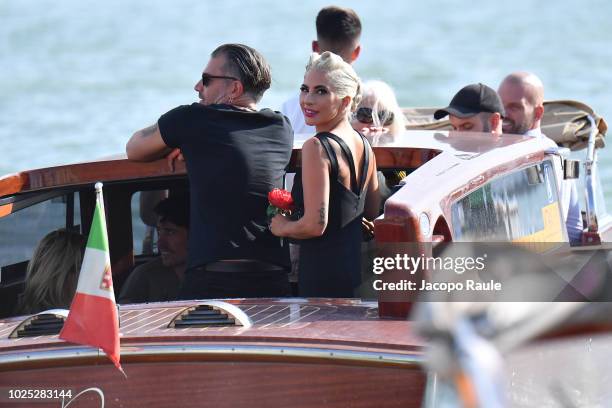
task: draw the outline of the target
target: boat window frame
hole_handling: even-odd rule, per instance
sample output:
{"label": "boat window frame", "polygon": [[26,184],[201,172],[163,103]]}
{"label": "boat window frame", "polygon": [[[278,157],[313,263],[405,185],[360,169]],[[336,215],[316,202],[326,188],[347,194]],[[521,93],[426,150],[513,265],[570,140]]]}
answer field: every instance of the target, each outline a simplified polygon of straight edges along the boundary
{"label": "boat window frame", "polygon": [[[548,161],[551,171],[550,176],[550,180],[543,179],[541,182],[545,184],[550,182],[554,187],[553,194],[555,198],[552,202],[556,202],[559,209],[561,212],[561,198],[559,195],[558,187],[560,180],[558,180],[558,175],[555,170],[555,165],[552,157],[546,156],[541,161],[529,163],[516,168],[511,171],[502,173],[488,179],[485,183],[478,185],[452,200],[449,205],[449,213],[451,225],[450,229],[454,241],[458,240],[461,241],[463,237],[458,237],[455,232],[455,215],[454,208],[460,201],[479,190],[505,177],[516,174],[537,166],[542,166]],[[566,235],[565,225],[566,224],[560,211],[559,214],[561,225],[562,233]],[[520,237],[511,237],[508,239],[513,240]]]}

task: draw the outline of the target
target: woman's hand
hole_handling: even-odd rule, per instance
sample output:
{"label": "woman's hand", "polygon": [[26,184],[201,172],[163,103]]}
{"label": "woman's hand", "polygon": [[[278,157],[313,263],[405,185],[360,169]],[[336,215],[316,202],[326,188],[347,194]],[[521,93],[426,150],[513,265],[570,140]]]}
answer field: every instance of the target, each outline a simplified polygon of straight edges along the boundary
{"label": "woman's hand", "polygon": [[287,217],[281,214],[276,214],[271,220],[270,225],[270,229],[271,231],[275,236],[282,237],[284,236],[284,227],[290,222],[292,222]]}
{"label": "woman's hand", "polygon": [[362,224],[363,240],[365,241],[369,241],[374,238],[374,224],[373,222],[366,219],[367,218],[362,218]]}

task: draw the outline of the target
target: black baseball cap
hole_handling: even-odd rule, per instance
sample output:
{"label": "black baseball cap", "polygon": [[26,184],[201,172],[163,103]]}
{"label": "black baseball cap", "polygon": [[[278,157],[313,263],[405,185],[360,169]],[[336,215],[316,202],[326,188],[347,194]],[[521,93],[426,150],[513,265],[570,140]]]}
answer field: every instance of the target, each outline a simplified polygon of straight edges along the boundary
{"label": "black baseball cap", "polygon": [[461,89],[452,99],[448,107],[435,111],[434,116],[435,119],[440,119],[448,115],[452,115],[460,118],[464,118],[472,116],[482,112],[499,113],[503,118],[506,114],[500,98],[496,91],[489,87],[481,83],[467,85]]}

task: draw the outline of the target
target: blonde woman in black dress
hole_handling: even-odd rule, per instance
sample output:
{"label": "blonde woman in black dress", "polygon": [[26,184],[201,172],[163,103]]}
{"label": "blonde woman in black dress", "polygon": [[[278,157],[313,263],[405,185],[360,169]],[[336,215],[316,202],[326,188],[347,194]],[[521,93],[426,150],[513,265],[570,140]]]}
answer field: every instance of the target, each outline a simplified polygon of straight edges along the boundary
{"label": "blonde woman in black dress", "polygon": [[352,67],[334,53],[311,54],[301,90],[300,105],[307,125],[315,126],[317,133],[303,144],[301,170],[296,175],[292,194],[297,206],[302,209],[303,216],[295,221],[282,215],[275,216],[271,223],[271,230],[276,236],[299,239],[300,251],[298,287],[301,296],[340,297],[352,297],[360,282],[360,256],[362,237],[362,217],[372,221],[379,213],[379,197],[375,158],[368,141],[351,127],[350,116],[360,102],[360,81]]}

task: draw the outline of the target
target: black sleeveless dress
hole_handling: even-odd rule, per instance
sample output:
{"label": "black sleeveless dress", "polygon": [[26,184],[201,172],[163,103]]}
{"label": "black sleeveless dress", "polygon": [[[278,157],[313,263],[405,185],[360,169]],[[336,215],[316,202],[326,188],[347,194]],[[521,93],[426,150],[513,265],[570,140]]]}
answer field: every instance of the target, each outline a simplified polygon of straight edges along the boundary
{"label": "black sleeveless dress", "polygon": [[[340,137],[328,132],[324,132],[316,135],[326,152],[331,164],[328,222],[325,232],[321,237],[296,241],[300,246],[298,281],[299,295],[305,297],[353,297],[361,282],[361,244],[363,239],[361,221],[365,205],[366,183],[369,164],[369,151],[365,137],[360,134],[364,147],[364,157],[361,180],[357,181],[354,161],[350,149]],[[334,140],[340,147],[349,164],[351,181],[351,190],[347,189],[339,180],[339,171],[338,160],[328,138]],[[303,208],[303,191],[301,171],[297,171],[292,191],[292,195],[297,206]]]}

